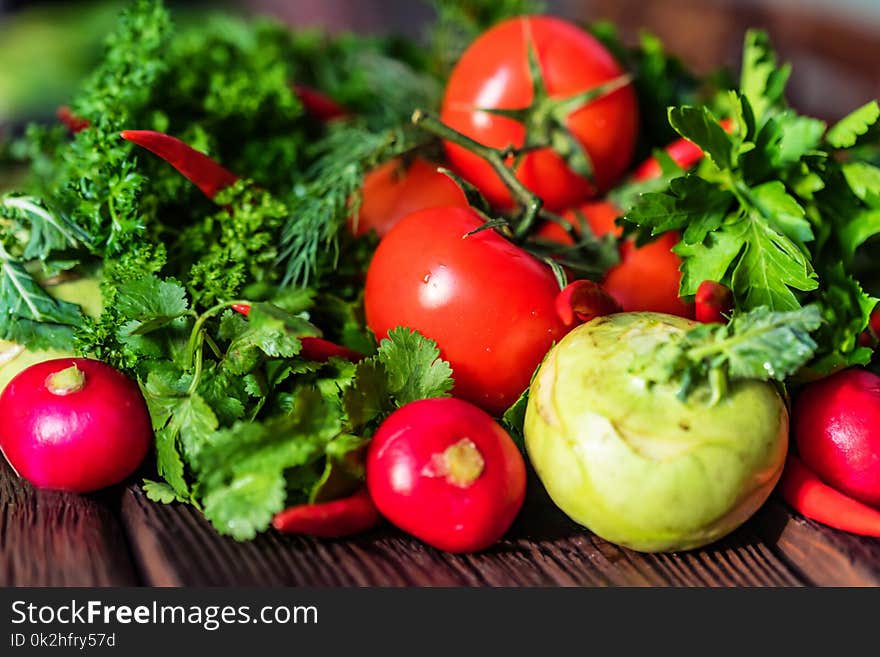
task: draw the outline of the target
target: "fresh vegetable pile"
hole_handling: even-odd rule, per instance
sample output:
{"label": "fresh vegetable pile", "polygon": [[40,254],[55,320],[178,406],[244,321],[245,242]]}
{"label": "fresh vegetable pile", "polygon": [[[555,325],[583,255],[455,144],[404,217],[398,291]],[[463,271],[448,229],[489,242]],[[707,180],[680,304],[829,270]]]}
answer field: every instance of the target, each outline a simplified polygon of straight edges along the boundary
{"label": "fresh vegetable pile", "polygon": [[[13,468],[37,485],[83,492],[120,482],[136,472],[154,436],[143,487],[152,501],[193,503],[221,533],[243,540],[269,529],[335,538],[370,529],[385,519],[439,549],[483,550],[504,535],[524,502],[527,457],[555,502],[571,517],[609,540],[641,550],[685,549],[711,542],[736,528],[764,503],[782,475],[781,494],[803,514],[845,530],[880,535],[880,379],[870,371],[879,326],[871,321],[880,229],[880,106],[872,102],[830,127],[787,106],[784,91],[789,75],[761,31],[746,34],[739,84],[693,76],[649,34],[630,49],[608,24],[581,26],[543,15],[526,0],[436,2],[437,21],[422,45],[393,37],[329,36],[220,16],[185,30],[176,29],[161,1],[137,0],[124,12],[99,65],[53,125],[31,125],[3,151],[29,172],[21,189],[0,194],[0,444]],[[787,458],[790,399],[797,456]]]}

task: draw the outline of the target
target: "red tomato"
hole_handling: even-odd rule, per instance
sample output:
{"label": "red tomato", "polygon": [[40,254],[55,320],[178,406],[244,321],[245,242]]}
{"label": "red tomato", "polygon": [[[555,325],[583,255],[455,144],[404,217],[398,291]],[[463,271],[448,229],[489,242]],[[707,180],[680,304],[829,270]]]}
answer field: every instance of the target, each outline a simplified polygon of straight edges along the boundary
{"label": "red tomato", "polygon": [[[451,127],[486,145],[499,148],[524,145],[526,134],[525,125],[511,118],[485,112],[479,109],[523,109],[537,103],[527,57],[527,44],[531,41],[536,52],[548,96],[555,100],[574,96],[620,77],[624,72],[610,53],[594,37],[571,23],[553,17],[518,17],[501,23],[481,35],[465,52],[452,72],[444,96],[441,119]],[[628,168],[636,140],[638,121],[637,100],[631,83],[568,114],[566,126],[589,155],[594,167],[595,186],[569,168],[561,157],[549,148],[539,149],[524,156],[517,170],[518,179],[542,198],[549,209],[558,210],[571,206],[612,186]],[[457,171],[481,190],[491,203],[499,207],[511,207],[510,193],[488,163],[457,145],[446,143],[448,158]]]}
{"label": "red tomato", "polygon": [[[622,243],[620,249],[621,262],[608,271],[602,285],[617,301],[625,311],[649,311],[660,312],[693,318],[693,305],[685,303],[679,296],[681,259],[670,250],[679,240],[677,233],[667,233],[654,242],[637,249],[632,241]],[[584,204],[578,208],[595,234],[600,237],[610,232],[620,235],[622,229],[614,223],[620,212],[614,205],[606,201],[598,201]],[[573,244],[573,239],[559,224],[547,223],[540,227],[537,236],[564,244]],[[577,227],[580,222],[574,211],[564,213],[563,218]]]}
{"label": "red tomato", "polygon": [[371,442],[367,457],[366,476],[369,493],[380,512],[397,527],[440,549],[452,552],[470,552],[485,549],[497,541],[509,528],[523,504],[526,485],[526,472],[523,458],[508,434],[485,412],[459,399],[440,398],[410,403],[393,413],[380,427]]}
{"label": "red tomato", "polygon": [[[583,204],[577,209],[586,221],[593,233],[599,237],[609,233],[620,235],[623,230],[614,223],[620,215],[619,208],[607,201],[594,201]],[[536,233],[537,237],[567,245],[573,244],[573,240],[563,227],[556,223],[548,221],[541,226]],[[569,210],[562,217],[575,227],[579,226],[581,220],[574,210]]]}
{"label": "red tomato", "polygon": [[569,330],[556,311],[555,300],[560,291],[551,269],[492,230],[485,230],[464,239],[464,235],[484,225],[476,211],[459,207],[419,211],[403,219],[380,243],[367,272],[365,303],[367,324],[379,339],[398,326],[407,326],[435,340],[454,370],[455,395],[468,400],[497,415],[511,405],[528,385],[532,373],[554,341],[559,339]]}
{"label": "red tomato", "polygon": [[621,246],[621,263],[608,271],[602,285],[621,305],[625,311],[654,311],[692,318],[694,314],[693,305],[684,302],[679,296],[681,259],[670,250],[679,242],[679,236],[671,231],[662,235],[655,241],[637,249],[632,241],[626,241]]}
{"label": "red tomato", "polygon": [[824,482],[839,491],[868,505],[880,507],[880,394],[880,377],[863,369],[848,369],[805,386],[796,399],[793,410],[794,436],[802,459]]}
{"label": "red tomato", "polygon": [[437,170],[438,165],[416,157],[407,170],[399,158],[392,160],[376,168],[365,176],[362,201],[357,217],[351,220],[353,230],[358,237],[374,229],[381,238],[402,218],[418,210],[446,206],[466,207],[468,203],[463,192],[450,178]]}

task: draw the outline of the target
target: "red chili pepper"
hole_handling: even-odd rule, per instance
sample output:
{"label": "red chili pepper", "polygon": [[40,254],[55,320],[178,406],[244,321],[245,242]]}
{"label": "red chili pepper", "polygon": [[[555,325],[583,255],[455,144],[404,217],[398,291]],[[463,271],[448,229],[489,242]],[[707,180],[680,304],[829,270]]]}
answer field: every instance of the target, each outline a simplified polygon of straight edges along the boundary
{"label": "red chili pepper", "polygon": [[[703,152],[699,146],[686,139],[682,138],[671,143],[664,149],[670,158],[685,171],[697,164],[703,158]],[[659,178],[662,174],[662,168],[656,157],[649,157],[634,171],[633,178],[637,181],[644,181]],[[723,119],[719,122],[728,133],[733,129],[733,122],[729,119]]]}
{"label": "red chili pepper", "polygon": [[382,519],[365,487],[350,497],[317,504],[304,504],[291,507],[275,515],[272,523],[274,528],[283,533],[303,534],[327,538],[343,537],[367,531],[378,525]]}
{"label": "red chili pepper", "polygon": [[57,109],[56,115],[59,120],[69,129],[71,133],[75,134],[89,127],[90,123],[88,120],[73,114],[68,106],[62,106]]}
{"label": "red chili pepper", "polygon": [[733,298],[731,290],[722,284],[714,281],[706,281],[700,283],[695,296],[695,317],[699,322],[708,323],[727,323],[727,318],[733,307]]}
{"label": "red chili pepper", "polygon": [[[300,355],[308,360],[320,362],[326,362],[332,357],[337,357],[348,360],[352,362],[357,362],[365,358],[362,354],[322,338],[310,337],[303,337],[301,340],[301,350]],[[232,304],[231,308],[236,311],[245,316],[249,315],[251,308],[249,304]]]}
{"label": "red chili pepper", "polygon": [[303,85],[295,84],[293,87],[296,95],[302,103],[307,113],[322,121],[327,122],[349,116],[349,112],[343,107],[327,95],[313,88]]}
{"label": "red chili pepper", "polygon": [[208,156],[194,149],[179,139],[161,132],[146,130],[126,130],[121,132],[121,137],[150,151],[170,164],[185,177],[192,182],[209,198],[213,200],[220,191],[232,185],[240,178]]}
{"label": "red chili pepper", "polygon": [[557,313],[565,325],[570,326],[576,322],[586,322],[596,317],[622,312],[620,304],[601,286],[593,281],[585,280],[578,280],[569,284],[557,295],[555,303]]}
{"label": "red chili pepper", "polygon": [[880,510],[864,504],[836,490],[822,482],[796,455],[790,453],[780,481],[779,489],[785,501],[804,516],[840,530],[867,536],[880,537]]}

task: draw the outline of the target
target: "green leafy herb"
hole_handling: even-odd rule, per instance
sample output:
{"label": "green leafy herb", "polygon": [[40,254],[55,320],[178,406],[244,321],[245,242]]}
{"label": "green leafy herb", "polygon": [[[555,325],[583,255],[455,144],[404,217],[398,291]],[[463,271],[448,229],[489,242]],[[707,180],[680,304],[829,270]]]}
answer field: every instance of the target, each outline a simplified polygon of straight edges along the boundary
{"label": "green leafy herb", "polygon": [[[699,145],[708,156],[695,173],[672,179],[664,189],[642,194],[627,211],[623,221],[643,241],[668,231],[680,231],[682,241],[673,249],[683,259],[680,294],[691,298],[705,279],[720,282],[732,290],[737,311],[743,313],[764,307],[773,312],[795,311],[812,303],[818,304],[827,322],[817,336],[818,344],[810,370],[817,374],[865,361],[866,352],[858,346],[858,337],[865,327],[875,300],[863,292],[852,270],[859,249],[879,232],[880,175],[874,165],[858,159],[858,152],[834,154],[834,150],[854,145],[878,119],[876,105],[865,105],[825,134],[825,122],[799,115],[785,104],[784,89],[791,67],[780,66],[765,34],[752,30],[746,35],[740,90],[720,94],[712,109],[704,105],[675,107],[669,110],[669,121],[679,134]],[[726,131],[718,118],[722,110],[733,123]]]}
{"label": "green leafy herb", "polygon": [[811,335],[821,325],[822,319],[818,306],[810,305],[791,312],[773,312],[763,307],[744,313],[734,315],[729,324],[703,324],[684,332],[672,334],[669,340],[642,359],[637,367],[649,380],[659,383],[676,381],[680,384],[679,395],[683,400],[702,382],[708,381],[712,388],[711,403],[716,403],[723,395],[732,380],[772,380],[780,382],[796,372],[812,358],[817,346]]}

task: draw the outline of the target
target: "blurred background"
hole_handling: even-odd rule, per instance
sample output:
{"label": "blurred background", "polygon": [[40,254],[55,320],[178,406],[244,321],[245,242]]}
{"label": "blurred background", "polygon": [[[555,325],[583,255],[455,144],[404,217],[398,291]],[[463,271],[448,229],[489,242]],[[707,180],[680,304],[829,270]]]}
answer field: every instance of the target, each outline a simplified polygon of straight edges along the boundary
{"label": "blurred background", "polygon": [[[880,0],[548,0],[545,4],[552,13],[583,21],[609,19],[616,23],[629,41],[637,38],[639,30],[646,29],[658,35],[668,48],[700,73],[722,65],[737,66],[744,29],[753,26],[767,28],[781,56],[794,64],[794,73],[789,89],[789,101],[800,110],[832,121],[880,94]],[[78,81],[100,55],[100,42],[124,2],[110,1],[27,2],[19,0],[0,0],[0,125],[46,114],[69,98]],[[243,0],[226,2],[174,2],[180,21],[197,20],[198,10],[223,8],[250,14],[272,15],[292,25],[319,27],[332,31],[399,32],[418,39],[433,15],[429,3],[416,0]]]}

